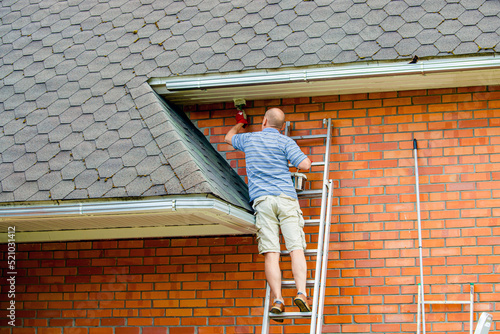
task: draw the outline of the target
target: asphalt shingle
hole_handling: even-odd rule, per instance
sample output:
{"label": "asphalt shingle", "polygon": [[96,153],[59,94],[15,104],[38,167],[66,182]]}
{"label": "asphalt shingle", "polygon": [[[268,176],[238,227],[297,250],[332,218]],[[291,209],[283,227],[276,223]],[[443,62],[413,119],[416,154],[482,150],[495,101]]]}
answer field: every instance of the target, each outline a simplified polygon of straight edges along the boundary
{"label": "asphalt shingle", "polygon": [[[235,43],[238,44],[246,43],[250,40],[255,36],[255,33],[253,29],[248,28],[239,30],[236,34],[234,34],[232,38]],[[200,44],[202,46],[208,46],[212,44],[213,43],[206,43],[206,41],[202,40]],[[218,40],[218,36],[217,38],[213,38],[212,41],[214,42]],[[214,35],[215,37],[215,33],[211,33],[213,37]]]}
{"label": "asphalt shingle", "polygon": [[459,3],[449,3],[444,6],[439,12],[443,17],[444,18],[448,20],[453,20],[457,18],[462,14],[464,13],[466,9]]}
{"label": "asphalt shingle", "polygon": [[64,199],[70,193],[75,189],[74,184],[72,181],[66,180],[68,181],[62,181],[58,183],[50,189],[51,199],[56,200]]}
{"label": "asphalt shingle", "polygon": [[2,183],[2,192],[13,192],[25,183],[25,180],[24,173],[20,172],[14,172],[2,180],[1,185]]}
{"label": "asphalt shingle", "polygon": [[88,168],[96,168],[109,159],[109,155],[107,151],[98,149],[90,154],[85,160],[85,166]]}
{"label": "asphalt shingle", "polygon": [[331,45],[326,45],[324,46],[316,52],[316,54],[319,58],[321,61],[329,63],[341,52],[341,47],[337,45],[333,45],[329,44]]}
{"label": "asphalt shingle", "polygon": [[14,197],[20,199],[18,200],[24,201],[28,199],[32,196],[38,192],[38,187],[37,182],[24,182],[20,187],[15,190],[14,191]]}
{"label": "asphalt shingle", "polygon": [[[484,49],[491,49],[499,45],[498,41],[496,41],[493,39],[499,35],[495,33],[488,33],[486,34],[481,34],[477,39],[476,37],[475,41],[479,48]],[[455,44],[458,44],[454,47],[457,47],[459,43],[455,40]]]}
{"label": "asphalt shingle", "polygon": [[103,179],[111,177],[123,167],[123,163],[121,159],[117,158],[110,158],[100,165],[99,165],[97,169],[99,178],[103,178]]}
{"label": "asphalt shingle", "polygon": [[73,148],[72,153],[73,157],[76,159],[82,160],[84,159],[93,152],[95,151],[96,147],[96,146],[95,142],[91,141],[84,141],[79,144]]}
{"label": "asphalt shingle", "polygon": [[[2,138],[10,138],[10,139],[14,138],[13,142],[17,144],[24,144],[30,140],[37,135],[37,131],[36,127],[32,126],[26,126],[14,134],[14,136],[6,136]],[[11,143],[8,143],[4,142],[0,144],[6,145],[2,147],[7,147],[11,146]]]}
{"label": "asphalt shingle", "polygon": [[26,152],[30,152],[34,153],[38,152],[41,148],[48,144],[48,135],[42,135],[38,134],[38,135],[30,140],[25,144],[25,148]]}
{"label": "asphalt shingle", "polygon": [[142,194],[146,192],[152,186],[152,182],[149,176],[138,176],[140,177],[135,177],[134,180],[125,186],[125,189],[127,193],[140,193]]}
{"label": "asphalt shingle", "polygon": [[459,16],[458,19],[462,24],[466,26],[475,25],[483,18],[483,16],[479,10],[468,10]]}
{"label": "asphalt shingle", "polygon": [[487,16],[497,16],[498,18],[498,14],[500,10],[500,3],[496,1],[486,1],[479,7],[479,11],[484,15]]}
{"label": "asphalt shingle", "polygon": [[61,142],[65,138],[71,134],[72,134],[72,129],[70,125],[69,124],[65,124],[59,126],[54,129],[48,134],[49,136],[49,141],[52,142]]}
{"label": "asphalt shingle", "polygon": [[37,163],[25,170],[25,176],[27,181],[38,181],[41,177],[49,172],[49,167],[48,163],[41,162],[37,162]]}
{"label": "asphalt shingle", "polygon": [[414,53],[418,47],[418,41],[414,38],[408,38],[400,40],[395,46],[395,50],[400,55],[404,55],[409,57],[414,54]]}
{"label": "asphalt shingle", "polygon": [[427,30],[422,30],[418,35],[417,33],[416,38],[419,43],[423,45],[427,45],[432,44],[438,39],[439,35],[440,34],[437,34],[432,30],[425,29]]}
{"label": "asphalt shingle", "polygon": [[61,150],[65,150],[69,151],[73,150],[73,148],[80,144],[84,139],[81,133],[73,132],[75,133],[72,133],[68,136],[64,138],[65,139],[59,142],[59,143]]}
{"label": "asphalt shingle", "polygon": [[112,176],[112,181],[114,186],[118,187],[123,186],[125,186],[135,180],[137,176],[137,171],[132,167],[122,167],[117,173]]}
{"label": "asphalt shingle", "polygon": [[122,159],[124,166],[128,166],[133,167],[137,165],[147,157],[147,153],[144,147],[137,147],[139,148],[134,148],[130,150],[124,155],[123,154]]}
{"label": "asphalt shingle", "polygon": [[[500,17],[496,16],[489,16],[491,17],[486,17],[482,19],[478,22],[477,27],[484,33],[491,33],[497,31],[500,27]],[[494,36],[485,36],[487,37],[485,39],[493,41],[491,43],[493,44],[495,39]]]}
{"label": "asphalt shingle", "polygon": [[64,167],[61,170],[61,177],[62,175],[63,180],[72,180],[86,169],[85,164],[83,161],[78,160],[76,161],[72,161]]}
{"label": "asphalt shingle", "polygon": [[[306,34],[310,37],[313,38],[320,38],[329,28],[329,26],[324,22],[317,22],[313,23],[305,29]],[[362,29],[362,27],[359,28]]]}
{"label": "asphalt shingle", "polygon": [[[57,151],[57,144],[49,144],[44,146],[43,151],[36,152],[38,161],[44,162],[48,162],[50,171],[59,171],[63,168],[73,160],[73,153],[68,151]],[[49,190],[48,188],[44,190]]]}
{"label": "asphalt shingle", "polygon": [[447,35],[456,34],[456,32],[460,29],[462,25],[456,20],[451,21],[447,20],[448,21],[444,21],[437,27],[439,31],[442,35]]}
{"label": "asphalt shingle", "polygon": [[86,189],[90,187],[95,181],[98,177],[98,174],[96,170],[89,169],[87,169],[75,177],[75,187],[81,189]]}
{"label": "asphalt shingle", "polygon": [[463,26],[463,27],[459,29],[456,35],[462,42],[469,42],[474,41],[477,37],[481,35],[481,31],[478,27],[474,26]]}

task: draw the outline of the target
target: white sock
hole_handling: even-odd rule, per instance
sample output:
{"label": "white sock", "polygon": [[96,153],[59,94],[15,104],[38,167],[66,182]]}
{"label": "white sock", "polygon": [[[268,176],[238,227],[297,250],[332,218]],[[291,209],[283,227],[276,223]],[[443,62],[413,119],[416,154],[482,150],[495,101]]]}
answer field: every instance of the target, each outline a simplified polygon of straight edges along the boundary
{"label": "white sock", "polygon": [[307,293],[306,292],[298,291],[298,293],[300,293],[304,295],[306,297],[307,297]]}

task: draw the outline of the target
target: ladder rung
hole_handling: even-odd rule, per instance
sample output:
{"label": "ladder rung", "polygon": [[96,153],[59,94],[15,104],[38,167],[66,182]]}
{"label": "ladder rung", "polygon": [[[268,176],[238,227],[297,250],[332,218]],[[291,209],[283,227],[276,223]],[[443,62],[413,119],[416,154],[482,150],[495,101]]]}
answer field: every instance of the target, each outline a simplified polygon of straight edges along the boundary
{"label": "ladder rung", "polygon": [[471,302],[469,301],[424,301],[424,304],[471,304]]}
{"label": "ladder rung", "polygon": [[[282,281],[282,286],[285,287],[295,287],[295,281],[291,280],[285,280],[287,281]],[[306,286],[309,287],[313,287],[315,282],[314,280],[307,280],[306,282]]]}
{"label": "ladder rung", "polygon": [[304,190],[296,193],[300,197],[313,197],[322,195],[322,190],[320,189],[318,190]]}
{"label": "ladder rung", "polygon": [[328,136],[325,134],[321,134],[319,135],[311,135],[295,136],[291,136],[289,137],[295,140],[302,139],[310,139],[321,138],[325,138]]}
{"label": "ladder rung", "polygon": [[[312,256],[317,255],[317,249],[306,249],[305,251],[304,249],[304,254],[307,256]],[[289,251],[285,250],[283,251],[281,251],[281,255],[289,255],[290,253]]]}
{"label": "ladder rung", "polygon": [[320,219],[307,219],[309,220],[304,220],[305,224],[305,225],[310,226],[316,226],[320,224]]}
{"label": "ladder rung", "polygon": [[305,318],[309,318],[312,316],[312,312],[284,312],[280,314],[277,314],[269,313],[269,317],[272,319],[286,319]]}

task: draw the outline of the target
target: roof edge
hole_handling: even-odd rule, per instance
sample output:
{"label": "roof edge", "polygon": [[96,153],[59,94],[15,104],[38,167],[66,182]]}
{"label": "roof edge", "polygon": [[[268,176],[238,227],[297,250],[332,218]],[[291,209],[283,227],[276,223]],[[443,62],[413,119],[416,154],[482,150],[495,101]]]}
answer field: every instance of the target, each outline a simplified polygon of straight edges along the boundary
{"label": "roof edge", "polygon": [[[69,203],[53,202],[17,205],[13,204],[0,206],[0,227],[16,226],[16,223],[26,222],[34,219],[87,218],[137,215],[166,214],[172,213],[189,215],[195,211],[202,211],[207,220],[211,222],[209,230],[201,230],[197,225],[189,226],[156,226],[152,227],[123,225],[123,227],[107,228],[83,228],[73,229],[20,231],[15,232],[16,242],[42,242],[66,240],[86,240],[107,238],[111,239],[156,237],[160,236],[171,237],[238,234],[255,234],[255,217],[251,212],[213,196],[204,194],[205,195],[180,195],[151,199],[108,200],[102,201],[73,201]],[[0,235],[0,243],[8,243],[8,234],[4,233]]]}

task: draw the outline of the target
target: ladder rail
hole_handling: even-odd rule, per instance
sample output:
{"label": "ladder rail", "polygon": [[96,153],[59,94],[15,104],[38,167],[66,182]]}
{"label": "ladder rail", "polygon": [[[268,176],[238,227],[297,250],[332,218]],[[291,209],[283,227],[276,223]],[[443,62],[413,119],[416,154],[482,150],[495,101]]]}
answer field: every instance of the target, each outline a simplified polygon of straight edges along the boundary
{"label": "ladder rail", "polygon": [[[326,184],[329,178],[330,157],[331,136],[331,121],[330,117],[327,121],[326,119],[327,127],[327,132],[325,142],[326,140],[325,146],[326,144],[324,159],[323,183]],[[325,120],[322,121],[325,123]],[[325,195],[327,194],[322,194]]]}
{"label": "ladder rail", "polygon": [[419,180],[418,159],[417,142],[414,138],[413,143],[415,171],[416,194],[417,212],[418,233],[419,253],[420,280],[420,282],[422,287],[421,291],[422,323],[422,330],[423,334],[427,333],[426,332],[425,325],[425,302],[424,293],[425,287],[424,283],[423,266],[422,242],[421,219],[420,195],[419,186]]}
{"label": "ladder rail", "polygon": [[[310,333],[314,334],[316,325],[318,308],[319,296],[319,285],[323,252],[322,246],[317,248],[318,251],[316,260],[315,275],[314,283],[312,312]],[[325,206],[326,196],[326,192],[327,184],[323,184],[323,192],[321,206],[321,212],[319,229],[318,236],[318,245],[323,245],[324,241],[325,223],[326,219],[326,213],[323,209]]]}
{"label": "ladder rail", "polygon": [[419,282],[418,286],[417,305],[418,305],[417,310],[417,334],[420,334],[420,330],[421,314],[421,285]]}
{"label": "ladder rail", "polygon": [[[322,247],[325,242],[325,227],[326,223],[327,199],[327,194],[330,160],[331,129],[331,119],[327,119],[327,131],[325,147],[325,152],[323,161],[325,161],[323,173],[323,185],[321,201],[320,224],[320,228],[318,234],[318,254],[316,262],[315,275],[315,281],[313,297],[313,301],[310,334],[315,334],[318,318],[319,294],[319,286],[321,274],[321,267],[323,260],[323,256],[324,256]],[[326,123],[324,119],[322,123]]]}
{"label": "ladder rail", "polygon": [[270,320],[269,314],[270,300],[270,288],[269,284],[266,283],[266,292],[264,310],[261,334],[268,334],[269,330]]}
{"label": "ladder rail", "polygon": [[320,293],[318,308],[318,312],[316,330],[316,334],[322,334],[322,328],[324,309],[324,305],[326,286],[326,281],[328,265],[328,259],[330,236],[331,218],[332,204],[332,200],[333,184],[332,180],[329,180],[328,188],[327,213],[325,227],[325,233],[323,247],[323,257],[322,261]]}
{"label": "ladder rail", "polygon": [[470,286],[470,311],[469,309],[470,315],[470,328],[469,330],[470,334],[473,334],[473,326],[474,300],[474,284],[471,283]]}

